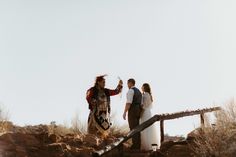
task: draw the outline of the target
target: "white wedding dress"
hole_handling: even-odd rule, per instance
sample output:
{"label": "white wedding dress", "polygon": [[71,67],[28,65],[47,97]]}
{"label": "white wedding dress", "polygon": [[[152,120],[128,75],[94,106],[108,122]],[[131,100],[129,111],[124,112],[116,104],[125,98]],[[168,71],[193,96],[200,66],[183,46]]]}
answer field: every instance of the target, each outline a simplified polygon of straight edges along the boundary
{"label": "white wedding dress", "polygon": [[[159,148],[160,146],[160,141],[159,141],[156,123],[155,123],[149,127],[141,132],[141,150],[151,150],[152,148],[152,144],[157,144]],[[152,102],[151,97],[149,93],[144,93],[143,95],[142,102],[143,108],[143,112],[140,118],[140,124],[144,122],[152,117],[152,111],[151,113],[152,106]]]}

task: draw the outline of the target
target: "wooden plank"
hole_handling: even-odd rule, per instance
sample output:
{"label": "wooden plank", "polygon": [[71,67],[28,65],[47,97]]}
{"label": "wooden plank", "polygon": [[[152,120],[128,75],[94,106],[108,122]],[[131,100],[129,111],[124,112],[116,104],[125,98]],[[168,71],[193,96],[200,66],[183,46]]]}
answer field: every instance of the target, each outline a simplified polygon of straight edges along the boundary
{"label": "wooden plank", "polygon": [[120,138],[115,142],[105,147],[105,148],[98,151],[95,151],[93,154],[94,157],[101,156],[107,153],[115,148],[119,147],[121,144],[125,142],[131,138],[136,134],[140,132],[146,128],[150,126],[154,123],[160,119],[159,115],[156,115],[154,116],[140,125],[136,127],[136,128],[132,130],[125,136]]}
{"label": "wooden plank", "polygon": [[204,113],[216,111],[221,110],[221,108],[219,107],[215,107],[213,108],[208,108],[200,110],[188,111],[188,110],[186,111],[173,113],[171,114],[163,114],[159,115],[160,117],[161,118],[157,120],[168,120],[175,119],[183,117],[191,116],[200,114],[204,114]]}
{"label": "wooden plank", "polygon": [[[190,116],[207,113],[207,112],[211,112],[221,110],[221,108],[219,107],[216,107],[212,108],[208,108],[200,110],[188,111],[178,112],[170,114],[167,114],[155,115],[151,118],[145,122],[138,126],[132,130],[125,136],[120,138],[115,142],[111,144],[100,150],[94,152],[93,155],[94,156],[101,156],[118,147],[123,143],[130,139],[131,138],[136,134],[147,128],[157,121],[161,121],[175,119],[183,117]],[[164,122],[163,124],[163,129],[164,127]]]}
{"label": "wooden plank", "polygon": [[160,129],[161,139],[161,143],[164,142],[164,120],[161,120],[160,123]]}

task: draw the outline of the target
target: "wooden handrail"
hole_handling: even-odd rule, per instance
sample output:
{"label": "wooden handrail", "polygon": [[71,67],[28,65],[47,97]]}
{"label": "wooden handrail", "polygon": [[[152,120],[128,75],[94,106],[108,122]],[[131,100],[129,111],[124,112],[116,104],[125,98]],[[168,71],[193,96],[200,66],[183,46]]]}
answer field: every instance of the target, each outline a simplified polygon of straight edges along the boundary
{"label": "wooden handrail", "polygon": [[121,144],[125,142],[131,138],[136,134],[142,131],[150,126],[157,121],[161,121],[175,119],[188,116],[199,115],[197,114],[203,115],[204,113],[216,111],[221,110],[221,108],[219,107],[214,107],[212,108],[198,109],[199,110],[188,111],[178,112],[170,114],[165,114],[155,115],[151,118],[138,126],[132,130],[125,136],[120,138],[115,142],[111,144],[106,146],[105,148],[94,152],[93,155],[94,157],[101,156],[118,147],[122,145]]}

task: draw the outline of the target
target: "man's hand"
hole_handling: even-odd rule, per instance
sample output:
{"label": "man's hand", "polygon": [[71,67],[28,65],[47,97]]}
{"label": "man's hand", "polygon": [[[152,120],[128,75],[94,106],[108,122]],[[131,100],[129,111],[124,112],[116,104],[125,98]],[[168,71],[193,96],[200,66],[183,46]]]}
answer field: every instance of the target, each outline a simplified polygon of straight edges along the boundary
{"label": "man's hand", "polygon": [[120,79],[118,84],[121,86],[123,86],[123,81],[121,80]]}
{"label": "man's hand", "polygon": [[125,109],[123,115],[123,119],[126,120],[126,113],[128,112],[131,105],[130,103],[126,103]]}
{"label": "man's hand", "polygon": [[124,112],[123,115],[123,119],[126,120],[126,112]]}

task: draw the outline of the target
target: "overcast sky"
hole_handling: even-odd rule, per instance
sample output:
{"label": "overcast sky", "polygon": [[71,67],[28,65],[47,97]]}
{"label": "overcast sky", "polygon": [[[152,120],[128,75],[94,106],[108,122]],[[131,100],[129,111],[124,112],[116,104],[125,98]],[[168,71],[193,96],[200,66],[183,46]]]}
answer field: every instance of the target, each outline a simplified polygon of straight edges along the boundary
{"label": "overcast sky", "polygon": [[[223,103],[236,95],[236,60],[236,9],[236,0],[147,0],[143,1],[137,0],[83,0],[0,0],[0,101],[9,111],[13,122],[20,125],[29,124],[49,123],[54,120],[60,123],[69,122],[77,111],[80,115],[82,121],[86,123],[88,108],[85,98],[86,90],[93,85],[95,76],[102,74],[108,74],[107,81],[107,88],[114,88],[118,84],[118,75],[126,82],[128,78],[136,78],[137,87],[141,87],[142,83],[147,82],[151,85],[154,97],[155,113],[173,112],[208,107]],[[199,125],[199,117],[192,117],[175,120],[166,123],[166,132],[170,134],[185,134]],[[126,85],[121,96],[112,97],[112,108],[116,121],[121,124],[126,123],[122,118],[127,88]]]}

